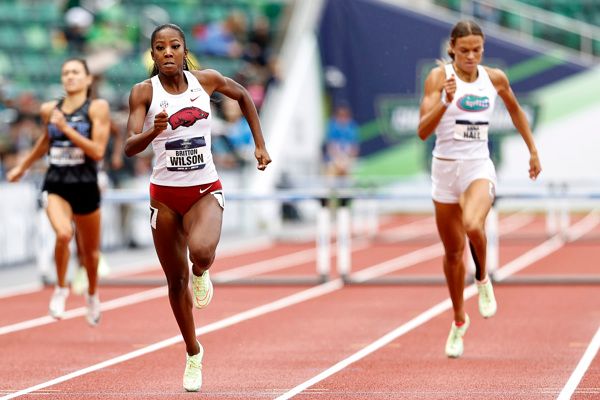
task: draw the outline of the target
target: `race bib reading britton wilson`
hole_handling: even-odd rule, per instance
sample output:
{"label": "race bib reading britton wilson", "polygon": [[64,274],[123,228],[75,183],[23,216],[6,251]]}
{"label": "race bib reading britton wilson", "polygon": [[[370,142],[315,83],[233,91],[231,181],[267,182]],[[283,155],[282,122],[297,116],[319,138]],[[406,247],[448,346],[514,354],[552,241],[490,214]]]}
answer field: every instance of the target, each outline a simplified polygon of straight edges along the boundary
{"label": "race bib reading britton wilson", "polygon": [[165,143],[166,155],[166,160],[167,170],[172,171],[185,171],[196,170],[204,168],[207,155],[207,151],[206,142],[204,137],[197,137],[195,138],[190,138],[168,141]]}

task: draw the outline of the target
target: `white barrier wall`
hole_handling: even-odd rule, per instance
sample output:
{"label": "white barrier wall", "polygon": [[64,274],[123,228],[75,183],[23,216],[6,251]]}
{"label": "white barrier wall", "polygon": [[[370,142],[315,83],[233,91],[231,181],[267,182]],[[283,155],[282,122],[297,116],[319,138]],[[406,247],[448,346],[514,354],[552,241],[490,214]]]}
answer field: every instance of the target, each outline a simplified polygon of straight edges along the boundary
{"label": "white barrier wall", "polygon": [[0,183],[0,266],[33,260],[38,243],[36,234],[37,228],[37,203],[38,193],[33,185],[25,183],[18,183],[12,184]]}

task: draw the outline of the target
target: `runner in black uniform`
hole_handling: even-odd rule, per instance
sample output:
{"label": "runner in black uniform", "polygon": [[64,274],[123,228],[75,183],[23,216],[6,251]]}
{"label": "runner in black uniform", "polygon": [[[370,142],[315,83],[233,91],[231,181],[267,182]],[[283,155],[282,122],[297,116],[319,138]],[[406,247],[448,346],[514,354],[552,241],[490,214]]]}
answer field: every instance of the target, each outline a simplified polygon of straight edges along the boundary
{"label": "runner in black uniform", "polygon": [[44,134],[39,138],[31,152],[21,163],[8,173],[8,180],[12,182],[17,181],[34,162],[47,153],[50,166],[46,174],[43,187],[43,198],[49,219],[56,236],[55,257],[57,281],[49,306],[50,315],[58,319],[62,317],[69,292],[66,281],[66,274],[70,255],[69,245],[74,233],[73,221],[81,240],[82,262],[87,270],[89,285],[86,297],[87,310],[86,317],[90,325],[96,325],[100,318],[100,308],[97,290],[97,272],[100,244],[100,195],[97,180],[97,162],[103,158],[108,138],[110,121],[108,104],[105,100],[89,98],[89,89],[93,79],[84,59],[69,59],[62,65],[61,78],[66,94],[63,100],[44,103],[41,108],[40,115],[46,129]]}

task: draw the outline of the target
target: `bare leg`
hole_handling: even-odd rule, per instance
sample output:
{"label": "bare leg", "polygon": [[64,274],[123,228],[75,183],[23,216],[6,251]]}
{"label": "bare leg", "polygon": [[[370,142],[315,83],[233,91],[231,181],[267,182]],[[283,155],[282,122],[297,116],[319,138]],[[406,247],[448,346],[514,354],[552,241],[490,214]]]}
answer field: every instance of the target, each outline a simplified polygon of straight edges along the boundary
{"label": "bare leg", "polygon": [[206,195],[196,202],[183,218],[183,224],[186,234],[190,260],[192,263],[192,270],[195,276],[199,276],[209,269],[214,260],[217,246],[220,239],[221,231],[223,210],[216,198],[212,195]]}
{"label": "bare leg", "polygon": [[99,209],[89,214],[83,215],[75,215],[74,218],[79,239],[80,253],[82,263],[86,269],[89,283],[88,288],[88,294],[92,295],[96,293],[98,278],[98,266],[100,254],[101,230],[101,211]]}
{"label": "bare leg", "polygon": [[67,287],[66,276],[70,255],[69,245],[73,235],[72,219],[73,215],[72,210],[68,202],[56,194],[49,194],[48,199],[47,214],[56,237],[55,248],[55,257],[57,285],[61,287]]}
{"label": "bare leg", "polygon": [[463,294],[464,290],[465,272],[465,267],[463,259],[463,254],[465,243],[465,233],[462,223],[462,212],[459,204],[447,204],[434,201],[437,228],[445,250],[443,261],[444,271],[453,307],[454,319],[457,323],[465,322],[464,299]]}
{"label": "bare leg", "polygon": [[485,220],[491,208],[493,200],[490,189],[491,182],[484,179],[480,179],[471,183],[461,197],[460,202],[463,211],[462,216],[462,223],[469,239],[469,243],[472,251],[476,267],[476,280],[483,280],[487,275],[486,263],[487,259],[487,239],[485,231]]}
{"label": "bare leg", "polygon": [[151,206],[155,209],[151,212],[156,213],[156,228],[152,228],[153,239],[157,254],[167,279],[170,305],[186,345],[186,351],[191,356],[199,353],[200,349],[196,337],[194,319],[192,311],[192,300],[189,288],[189,265],[187,259],[186,239],[183,228],[181,217],[162,203],[152,199]]}

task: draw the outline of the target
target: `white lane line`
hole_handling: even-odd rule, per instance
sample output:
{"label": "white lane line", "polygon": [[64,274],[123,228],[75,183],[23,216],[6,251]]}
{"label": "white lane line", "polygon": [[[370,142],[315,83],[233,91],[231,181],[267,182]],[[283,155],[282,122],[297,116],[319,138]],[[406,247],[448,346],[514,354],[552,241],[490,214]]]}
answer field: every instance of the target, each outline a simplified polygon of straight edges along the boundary
{"label": "white lane line", "polygon": [[[115,270],[110,273],[106,278],[114,278],[137,274],[143,272],[155,270],[160,271],[160,265],[155,253],[152,256],[144,255],[145,261],[124,261],[119,263]],[[258,238],[227,246],[217,248],[217,255],[219,258],[236,256],[251,251],[263,251],[273,246],[273,241],[266,239]],[[0,299],[43,291],[44,285],[40,282],[36,282],[7,288],[0,289]]]}
{"label": "white lane line", "polygon": [[[225,281],[230,281],[267,272],[289,268],[307,262],[309,262],[315,258],[315,249],[308,249],[285,256],[281,256],[225,271],[214,275]],[[168,294],[166,286],[156,288],[117,298],[109,301],[101,302],[101,311],[107,311],[135,304],[165,296]],[[57,322],[58,321],[48,315],[4,326],[0,326],[0,336]],[[62,320],[66,320],[84,316],[86,311],[85,307],[80,307],[69,310],[64,313]],[[366,243],[354,246],[353,251],[358,251],[367,247]]]}
{"label": "white lane line", "polygon": [[436,233],[435,221],[434,217],[430,216],[413,221],[409,223],[402,224],[401,226],[391,228],[387,228],[383,234],[387,237],[392,237],[397,240],[401,240],[408,236],[409,237],[415,237],[423,235],[427,233]]}
{"label": "white lane line", "polygon": [[[340,278],[292,295],[257,308],[249,310],[196,330],[197,334],[203,334],[214,331],[216,326],[220,326],[219,329],[241,322],[240,318],[248,319],[290,306],[317,296],[338,290],[344,286]],[[12,398],[54,385],[100,369],[149,353],[176,343],[182,340],[180,335],[133,352],[111,359],[44,383],[12,394],[8,397],[0,398],[0,400]],[[166,295],[166,286],[106,302],[101,304],[102,310],[112,309]],[[0,328],[0,334],[7,333],[55,322],[53,318],[47,316],[38,319]],[[65,319],[75,318],[85,314],[85,307],[65,312]],[[366,247],[366,244],[361,244],[357,249]],[[377,275],[372,272],[373,278]],[[378,265],[373,266],[376,270]]]}
{"label": "white lane line", "polygon": [[[313,299],[340,289],[344,286],[340,278],[327,283],[316,286],[266,304],[245,311],[196,329],[196,334],[201,335],[220,330],[247,320],[255,318],[308,300]],[[0,400],[7,400],[28,394],[72,379],[92,372],[118,364],[165,348],[183,341],[180,334],[145,347],[113,358],[73,372],[36,385],[23,389],[0,398]]]}
{"label": "white lane line", "polygon": [[600,222],[600,210],[594,210],[581,220],[569,228],[567,232],[567,240],[571,241],[575,241],[589,232],[595,228]]}
{"label": "white lane line", "polygon": [[[430,308],[404,324],[396,328],[345,359],[344,359],[317,375],[276,398],[276,400],[283,400],[292,398],[312,386],[329,377],[390,343],[399,337],[422,325],[452,307],[450,299],[446,299]],[[478,292],[477,291],[475,284],[472,284],[465,288],[464,295],[465,301]]]}
{"label": "white lane line", "polygon": [[593,338],[579,362],[569,379],[561,391],[557,399],[558,400],[567,400],[571,398],[584,375],[598,352],[600,345],[600,328],[599,328]]}
{"label": "white lane line", "polygon": [[[498,269],[494,274],[494,279],[500,281],[552,253],[564,246],[565,242],[558,234],[514,260],[508,263],[503,267]],[[569,228],[567,234],[570,240],[576,240],[595,228],[600,222],[600,217],[597,212],[592,212]]]}
{"label": "white lane line", "polygon": [[387,261],[361,270],[351,275],[353,280],[359,282],[364,282],[379,276],[395,271],[406,268],[442,255],[443,253],[443,246],[439,243],[411,252]]}
{"label": "white lane line", "polygon": [[267,272],[284,269],[306,263],[310,262],[315,259],[315,254],[316,250],[313,248],[300,251],[285,255],[280,256],[266,260],[264,260],[238,267],[233,268],[213,275],[215,278],[226,282]]}
{"label": "white lane line", "polygon": [[[332,366],[310,379],[300,384],[276,398],[275,400],[284,400],[289,399],[310,387],[320,382],[381,348],[396,339],[418,327],[445,311],[453,308],[450,299],[446,299],[425,311],[406,323],[394,329],[362,349]],[[504,278],[522,269],[541,258],[541,254],[546,255],[550,254],[549,249],[558,250],[564,243],[559,240],[560,246],[555,245],[555,238],[551,238],[530,251],[529,251],[511,262],[520,267],[507,270],[504,274]],[[472,284],[464,289],[464,297],[465,301],[474,296],[477,292],[476,285]],[[595,226],[590,223],[585,223],[586,230],[575,226],[572,229],[582,235]],[[506,270],[503,268],[498,270],[501,271]]]}
{"label": "white lane line", "polygon": [[[232,257],[249,252],[258,251],[264,251],[274,246],[272,241],[265,238],[250,239],[240,242],[228,245],[226,241],[217,248],[216,257],[221,258]],[[112,278],[123,277],[149,271],[162,271],[159,261],[153,249],[153,254],[145,257],[149,259],[143,262],[133,261],[119,263],[117,270],[109,274],[106,278]]]}
{"label": "white lane line", "polygon": [[495,281],[501,281],[505,279],[509,276],[527,267],[533,263],[556,251],[564,246],[564,242],[559,236],[554,236],[546,241],[517,258],[506,264],[495,272],[493,276]]}
{"label": "white lane line", "polygon": [[[167,286],[160,287],[110,300],[101,303],[101,310],[106,311],[131,305],[161,297],[168,295]],[[47,315],[47,316],[40,317],[0,327],[0,336],[6,334],[37,327],[57,322],[57,320]],[[64,313],[63,320],[71,319],[85,315],[86,307],[79,307],[74,309],[69,310]]]}
{"label": "white lane line", "polygon": [[[295,266],[311,262],[316,259],[316,248],[309,249],[281,256],[234,268],[215,274],[214,277],[222,282],[227,282],[242,278],[289,268]],[[368,248],[368,242],[355,244],[350,251],[355,252]]]}
{"label": "white lane line", "polygon": [[[365,282],[375,277],[403,269],[429,260],[443,255],[443,245],[439,242],[427,247],[419,249],[391,260],[361,270],[351,275],[352,279],[358,282]],[[506,221],[500,228],[500,234],[506,234],[519,229],[531,221],[531,217],[525,217],[514,214],[502,220]]]}
{"label": "white lane line", "polygon": [[515,213],[500,220],[500,235],[505,234],[517,230],[526,225],[532,222],[535,218],[531,215],[523,215],[520,213]]}
{"label": "white lane line", "polygon": [[[312,248],[306,250],[300,251],[247,265],[230,269],[214,275],[214,277],[226,282],[267,272],[271,272],[310,262],[314,260],[316,256],[316,249]],[[427,247],[360,271],[353,276],[357,281],[362,282],[377,276],[407,267],[436,257],[443,254],[441,245],[440,243]],[[508,233],[518,229],[531,221],[532,217],[525,217],[512,215],[506,218],[511,221],[508,225],[501,228],[501,233]],[[363,250],[369,246],[368,241],[355,241],[350,252],[355,252]],[[414,221],[403,226],[395,228],[386,229],[385,232],[406,228],[409,226],[422,224],[424,220],[433,220],[429,217],[422,220]],[[421,233],[413,230],[410,237],[418,237]]]}
{"label": "white lane line", "polygon": [[[261,261],[251,264],[234,268],[215,274],[214,277],[220,279],[225,282],[243,278],[267,272],[271,272],[288,268],[312,261],[316,256],[316,250],[313,248]],[[130,305],[157,298],[167,294],[163,287],[162,287],[126,296],[101,303],[101,310],[106,311]],[[0,336],[6,334],[37,327],[57,322],[54,318],[47,315],[44,316],[0,327]],[[66,311],[62,319],[71,319],[85,315],[85,307],[78,308]],[[352,248],[352,252],[360,251],[368,247],[368,242],[356,242]]]}
{"label": "white lane line", "polygon": [[[239,322],[271,312],[341,289],[344,285],[340,279],[332,281],[286,297],[244,312],[195,330],[197,334],[203,334],[227,327]],[[11,394],[0,399],[1,400],[13,398],[63,382],[94,371],[150,353],[182,341],[181,335],[157,343],[74,372]],[[117,308],[122,304],[134,304],[143,300],[165,295],[166,287],[161,287],[110,301],[102,304],[103,310]],[[82,315],[85,311],[84,307],[66,312],[66,318],[72,318]],[[465,300],[476,294],[475,286],[471,285],[465,289]],[[451,307],[447,304],[440,310],[436,310],[437,314],[429,316],[427,320]],[[404,334],[419,325],[415,325],[403,333]],[[450,303],[448,299],[440,304]],[[411,320],[404,326],[410,326]],[[377,264],[371,268],[378,268]],[[49,316],[41,319],[49,318],[54,322]],[[418,320],[418,317],[411,321]],[[435,307],[443,307],[439,305]],[[39,324],[42,325],[49,322]]]}

